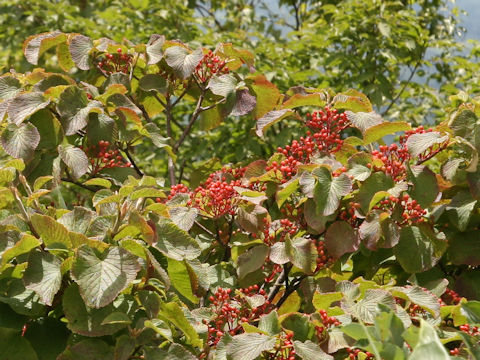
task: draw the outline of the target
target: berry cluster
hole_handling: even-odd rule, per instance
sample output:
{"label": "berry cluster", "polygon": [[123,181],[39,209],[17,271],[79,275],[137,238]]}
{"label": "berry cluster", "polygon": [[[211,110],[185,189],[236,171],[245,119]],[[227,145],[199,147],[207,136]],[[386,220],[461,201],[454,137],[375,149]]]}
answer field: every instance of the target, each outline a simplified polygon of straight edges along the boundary
{"label": "berry cluster", "polygon": [[307,120],[306,125],[312,130],[308,130],[305,137],[301,137],[300,140],[293,140],[290,145],[286,145],[285,148],[278,147],[277,151],[285,156],[285,159],[279,162],[273,160],[266,168],[267,171],[273,170],[280,171],[282,175],[281,182],[284,183],[297,173],[298,166],[309,162],[312,154],[318,151],[323,152],[335,153],[341,148],[343,141],[341,138],[341,131],[347,128],[351,125],[347,117],[344,113],[338,114],[336,109],[331,110],[327,107],[323,109],[307,115]]}
{"label": "berry cluster", "polygon": [[452,290],[448,288],[447,288],[444,293],[443,295],[442,293],[441,299],[444,303],[445,304],[452,305],[456,305],[460,302],[462,298],[459,294]]}
{"label": "berry cluster", "polygon": [[374,166],[374,171],[381,171],[391,176],[394,180],[398,181],[404,179],[406,175],[406,170],[405,163],[410,159],[410,155],[406,146],[398,146],[395,142],[389,146],[384,145],[379,147],[379,150],[374,150],[372,153],[374,159],[378,159],[382,162],[381,166]]}
{"label": "berry cluster", "polygon": [[107,53],[102,57],[98,60],[97,66],[107,74],[110,75],[117,72],[128,73],[129,71],[132,59],[132,55],[128,54],[123,54],[122,48],[118,48],[116,53],[110,54],[112,53]]}
{"label": "berry cluster", "polygon": [[476,326],[470,326],[469,324],[465,324],[458,327],[463,332],[472,336],[476,336],[480,335],[480,332],[478,327]]}
{"label": "berry cluster", "polygon": [[205,183],[197,187],[192,194],[192,205],[202,211],[207,216],[213,218],[217,218],[227,214],[234,215],[235,211],[235,203],[234,199],[237,194],[233,186],[240,186],[240,180],[234,180],[227,182],[225,176],[220,179],[215,179],[215,174],[211,174]]}
{"label": "berry cluster", "polygon": [[347,348],[347,351],[349,355],[348,358],[352,360],[356,360],[359,359],[359,354],[361,353],[365,354],[365,357],[362,357],[366,360],[372,360],[374,359],[374,355],[371,353],[367,351],[365,352],[359,349],[355,348]]}
{"label": "berry cluster", "polygon": [[460,354],[460,350],[459,348],[455,348],[449,351],[450,355],[455,356]]}
{"label": "berry cluster", "polygon": [[[268,217],[263,219],[264,224],[264,228],[263,233],[264,237],[263,241],[268,245],[271,245],[277,242],[284,242],[287,235],[294,236],[298,231],[298,226],[294,223],[288,219],[281,219],[272,223],[268,222]],[[256,234],[252,234],[252,236],[256,237]]]}
{"label": "berry cluster", "polygon": [[318,255],[316,260],[317,264],[317,266],[315,272],[327,267],[334,262],[334,258],[328,255],[326,250],[324,241],[322,240],[318,239],[314,240]]}
{"label": "berry cluster", "polygon": [[210,50],[202,59],[196,67],[195,72],[196,76],[202,83],[206,82],[213,76],[217,74],[221,75],[222,74],[228,74],[230,69],[226,66],[226,62],[216,55]]}
{"label": "berry cluster", "polygon": [[355,202],[351,202],[341,211],[339,216],[341,220],[348,222],[352,227],[356,227],[358,225],[358,221],[357,212],[359,208],[360,210],[361,204],[356,202]]}
{"label": "berry cluster", "polygon": [[[215,347],[226,331],[232,336],[244,332],[241,323],[250,323],[257,320],[262,314],[266,314],[270,306],[270,302],[267,300],[267,296],[264,290],[259,288],[258,285],[254,285],[244,289],[241,289],[238,294],[233,295],[231,289],[218,288],[214,295],[210,296],[209,299],[213,308],[215,316],[211,321],[203,321],[208,327],[208,344]],[[258,307],[250,307],[246,297],[256,294],[266,297],[264,304]]]}
{"label": "berry cluster", "polygon": [[296,352],[293,345],[292,339],[294,334],[290,332],[291,333],[281,333],[279,337],[274,349],[274,353],[267,354],[266,359],[273,360],[295,360],[296,358],[295,356]]}
{"label": "berry cluster", "polygon": [[[442,143],[435,144],[433,145],[417,156],[419,164],[433,157],[438,153],[445,149],[449,144],[449,138]],[[400,137],[400,144],[406,148],[406,143],[409,137],[415,134],[422,134],[434,131],[432,128],[426,129],[422,126],[420,126],[413,130],[406,131],[404,135]]]}
{"label": "berry cluster", "polygon": [[321,317],[322,321],[322,326],[315,326],[315,329],[316,335],[320,342],[324,341],[327,336],[327,329],[328,329],[334,326],[338,326],[342,324],[341,323],[340,321],[334,317],[332,317],[328,316],[327,311],[322,309],[323,310],[319,310],[319,313]]}
{"label": "berry cluster", "polygon": [[123,158],[118,149],[110,149],[111,145],[109,141],[100,140],[97,145],[93,145],[86,147],[80,146],[89,156],[92,168],[91,172],[93,176],[103,169],[118,167],[122,168],[127,167],[133,166]]}
{"label": "berry cluster", "polygon": [[399,197],[396,197],[392,195],[382,200],[375,206],[372,208],[377,210],[393,212],[395,207],[400,206],[403,210],[402,215],[402,220],[398,221],[398,225],[413,224],[418,223],[424,221],[424,217],[427,212],[418,204],[416,200],[411,199],[407,193]]}
{"label": "berry cluster", "polygon": [[173,197],[180,193],[186,193],[186,194],[190,193],[190,191],[186,185],[182,184],[179,184],[171,186],[170,192],[167,198],[167,200],[171,200]]}

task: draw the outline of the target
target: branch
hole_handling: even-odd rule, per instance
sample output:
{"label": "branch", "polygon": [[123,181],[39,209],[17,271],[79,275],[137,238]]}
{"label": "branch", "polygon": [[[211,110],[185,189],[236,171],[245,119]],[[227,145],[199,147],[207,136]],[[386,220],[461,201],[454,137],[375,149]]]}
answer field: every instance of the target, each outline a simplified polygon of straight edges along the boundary
{"label": "branch", "polygon": [[286,277],[288,277],[288,272],[290,271],[291,267],[287,268],[284,268],[283,272],[280,274],[275,283],[271,289],[268,295],[268,301],[272,301],[275,297],[282,286],[283,282],[284,282]]}
{"label": "branch", "polygon": [[303,279],[304,279],[308,276],[307,275],[303,275],[293,280],[289,287],[286,288],[285,292],[280,300],[274,305],[278,308],[284,303],[289,296],[291,294],[298,289]]}
{"label": "branch", "polygon": [[135,170],[140,177],[143,177],[144,174],[137,165],[134,160],[129,151],[129,147],[128,146],[124,149],[123,150],[127,156],[130,162],[133,166]]}
{"label": "branch", "polygon": [[180,138],[175,144],[173,147],[173,152],[177,152],[179,148],[189,133],[195,122],[202,111],[203,111],[201,105],[204,99],[205,93],[203,90],[198,100],[197,105],[188,124],[184,130]]}
{"label": "branch", "polygon": [[70,183],[75,185],[92,192],[96,192],[97,190],[94,188],[87,185],[85,185],[81,183],[68,178],[61,178],[62,181]]}
{"label": "branch", "polygon": [[202,5],[197,3],[196,6],[200,13],[204,16],[206,16],[202,13],[205,12],[212,17],[213,20],[218,27],[220,31],[224,31],[223,25],[218,21],[214,13],[213,12]]}
{"label": "branch", "polygon": [[399,92],[391,101],[387,108],[380,114],[383,116],[385,116],[391,108],[396,102],[400,97],[405,90],[408,85],[411,81],[418,68],[420,64],[420,59],[416,64],[411,73],[409,77]]}
{"label": "branch", "polygon": [[296,1],[294,1],[293,4],[292,3],[295,13],[295,23],[296,21],[295,30],[298,31],[299,31],[301,26],[299,12],[299,6],[298,6]]}

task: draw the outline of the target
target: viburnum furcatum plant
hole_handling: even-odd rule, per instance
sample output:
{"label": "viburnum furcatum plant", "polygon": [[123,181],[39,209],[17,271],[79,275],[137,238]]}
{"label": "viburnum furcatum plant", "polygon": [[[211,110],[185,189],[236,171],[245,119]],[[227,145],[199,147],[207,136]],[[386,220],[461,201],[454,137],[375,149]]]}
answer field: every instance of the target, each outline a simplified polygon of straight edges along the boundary
{"label": "viburnum furcatum plant", "polygon": [[[0,359],[146,359],[292,360],[297,359],[478,359],[480,354],[479,227],[480,172],[478,168],[480,102],[462,93],[451,98],[452,105],[437,126],[412,128],[407,122],[388,122],[375,112],[366,96],[352,89],[342,93],[297,86],[282,94],[266,77],[255,72],[254,54],[222,43],[214,49],[193,48],[154,34],[147,44],[120,43],[56,31],[29,37],[24,44],[25,57],[34,65],[53,48],[62,72],[49,72],[39,67],[23,75],[12,70],[0,77],[1,160],[0,169]],[[246,159],[238,165],[182,158],[201,124],[211,130],[236,117],[250,123],[265,145],[265,158]],[[271,133],[286,125],[295,129],[291,138],[278,148],[271,146]]]}

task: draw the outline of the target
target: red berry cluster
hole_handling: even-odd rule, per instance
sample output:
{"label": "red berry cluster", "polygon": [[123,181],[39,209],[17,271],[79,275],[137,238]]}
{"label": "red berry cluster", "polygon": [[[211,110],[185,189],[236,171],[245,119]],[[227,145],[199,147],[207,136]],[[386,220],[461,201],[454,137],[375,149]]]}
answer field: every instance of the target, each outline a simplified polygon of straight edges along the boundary
{"label": "red berry cluster", "polygon": [[[276,275],[277,274],[283,271],[283,269],[282,265],[276,264],[274,264],[273,267],[272,271],[265,279],[265,283],[267,283],[272,282]],[[264,266],[262,266],[262,269],[264,269]]]}
{"label": "red berry cluster", "polygon": [[468,324],[465,324],[458,327],[463,332],[472,336],[476,336],[480,335],[480,332],[478,327],[477,326],[473,326],[473,327]]}
{"label": "red berry cluster", "polygon": [[381,171],[391,176],[394,180],[398,181],[404,179],[406,175],[406,170],[405,163],[410,159],[410,155],[406,146],[398,146],[395,142],[389,146],[384,145],[379,147],[379,150],[374,150],[372,154],[374,158],[380,160],[383,164],[380,166],[374,166],[374,171]]}
{"label": "red berry cluster", "polygon": [[[442,143],[435,144],[427,149],[421,154],[417,156],[419,162],[423,162],[433,157],[438,153],[446,148],[449,144],[449,138]],[[404,135],[400,137],[400,142],[406,149],[406,143],[409,137],[415,134],[422,134],[434,131],[432,128],[426,129],[422,126],[420,126],[413,130],[406,131]]]}
{"label": "red berry cluster", "polygon": [[[268,245],[271,245],[277,242],[284,242],[287,235],[294,236],[298,231],[298,226],[294,223],[288,219],[281,219],[271,224],[266,217],[263,220],[265,226],[263,232],[264,237],[263,241]],[[252,236],[256,237],[256,234],[252,234]]]}
{"label": "red berry cluster", "polygon": [[455,348],[449,351],[450,355],[455,356],[460,354],[460,350],[459,348]]}
{"label": "red berry cluster", "polygon": [[292,339],[294,334],[290,332],[291,333],[281,333],[276,344],[274,349],[274,353],[267,354],[265,359],[274,360],[296,360],[296,355],[295,357],[296,352],[293,345]]}
{"label": "red berry cluster", "polygon": [[226,214],[235,215],[235,209],[234,198],[238,193],[234,190],[234,186],[240,186],[234,181],[226,182],[224,177],[220,180],[216,180],[212,177],[209,177],[205,183],[195,189],[192,195],[192,205],[202,211],[206,215],[212,218],[217,218]]}
{"label": "red berry cluster", "polygon": [[456,305],[460,302],[462,298],[459,294],[452,290],[448,288],[447,288],[444,293],[443,295],[442,293],[441,299],[445,304],[452,305]]}
{"label": "red berry cluster", "polygon": [[110,54],[112,53],[107,53],[102,57],[98,60],[97,66],[107,74],[109,75],[117,72],[128,73],[130,68],[131,62],[133,57],[129,54],[123,54],[122,48],[118,48],[116,53]]}
{"label": "red berry cluster", "polygon": [[299,165],[309,162],[312,154],[318,151],[333,153],[339,150],[343,143],[341,136],[341,131],[347,128],[351,125],[345,113],[339,114],[336,109],[331,110],[327,107],[322,110],[316,111],[311,114],[307,114],[307,120],[306,124],[311,130],[307,131],[306,136],[300,138],[300,140],[293,140],[290,145],[286,145],[285,148],[278,147],[277,151],[285,156],[285,159],[280,162],[274,161],[266,167],[267,171],[273,170],[282,172],[282,177],[281,182],[283,183],[296,174]]}
{"label": "red berry cluster", "polygon": [[186,185],[182,184],[179,184],[171,186],[170,192],[167,198],[167,200],[171,200],[174,196],[180,193],[187,193],[187,195],[190,191]]}
{"label": "red berry cluster", "polygon": [[118,149],[110,149],[110,142],[101,140],[97,145],[93,145],[86,147],[80,146],[89,156],[92,168],[91,172],[93,176],[100,171],[107,168],[119,167],[121,168],[133,166],[123,158]]}
{"label": "red berry cluster", "polygon": [[352,227],[356,227],[358,224],[357,212],[360,208],[362,204],[355,202],[350,202],[345,208],[345,209],[341,211],[339,216],[341,220],[348,222]]}
{"label": "red berry cluster", "polygon": [[396,206],[401,206],[403,209],[402,216],[402,220],[397,224],[400,225],[411,224],[418,223],[424,221],[424,217],[427,212],[418,204],[416,200],[410,199],[410,197],[407,193],[399,197],[396,197],[392,195],[383,200],[380,201],[373,209],[392,212]]}
{"label": "red berry cluster", "polygon": [[216,55],[210,50],[202,59],[196,67],[195,72],[196,76],[202,83],[207,81],[213,76],[217,74],[221,75],[222,74],[228,74],[230,69],[226,66],[226,62]]}
{"label": "red berry cluster", "polygon": [[334,262],[334,258],[328,255],[326,250],[324,241],[322,240],[317,239],[315,240],[314,240],[318,255],[316,260],[317,266],[315,272],[327,267]]}
{"label": "red berry cluster", "polygon": [[347,348],[347,352],[348,352],[349,356],[348,358],[352,360],[357,360],[360,353],[364,353],[365,355],[364,359],[367,360],[372,360],[374,359],[374,355],[371,353],[367,351],[365,352],[359,349],[353,348]]}
{"label": "red berry cluster", "polygon": [[[215,347],[226,331],[232,336],[244,332],[241,322],[250,323],[257,320],[262,314],[266,314],[270,306],[270,302],[267,300],[267,296],[264,290],[259,288],[257,284],[244,289],[241,289],[239,294],[233,295],[231,289],[218,288],[214,295],[210,296],[209,299],[213,308],[215,316],[211,321],[204,321],[208,327],[208,344]],[[266,297],[264,304],[258,307],[250,307],[246,297],[250,296],[256,294]]]}
{"label": "red berry cluster", "polygon": [[338,326],[342,324],[341,323],[340,321],[334,317],[332,317],[328,316],[327,311],[322,309],[323,310],[319,310],[319,313],[321,317],[323,326],[315,326],[315,329],[316,335],[320,342],[323,342],[327,336],[326,330],[334,326]]}

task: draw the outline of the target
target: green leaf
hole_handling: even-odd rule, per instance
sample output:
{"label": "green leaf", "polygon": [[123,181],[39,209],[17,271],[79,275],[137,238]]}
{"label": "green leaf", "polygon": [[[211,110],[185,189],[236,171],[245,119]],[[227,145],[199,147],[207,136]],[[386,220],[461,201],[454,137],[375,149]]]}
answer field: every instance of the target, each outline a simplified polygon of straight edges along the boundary
{"label": "green leaf", "polygon": [[197,241],[191,237],[188,233],[180,228],[172,222],[165,220],[160,220],[157,230],[159,239],[157,243],[154,246],[166,256],[173,259],[180,261],[184,259],[190,260],[195,259],[200,255],[201,251],[200,247]]}
{"label": "green leaf", "polygon": [[98,308],[106,306],[114,300],[120,292],[124,290],[136,277],[136,275],[140,268],[137,258],[122,248],[118,247],[112,247],[106,250],[101,254],[97,254],[94,250],[84,245],[77,250],[74,262],[72,266],[71,273],[74,280],[78,283],[82,297],[88,306]]}
{"label": "green leaf", "polygon": [[72,246],[68,231],[64,226],[51,217],[34,213],[36,214],[31,215],[31,221],[36,231],[40,236],[43,242],[47,248],[52,249],[59,249],[70,250]]}
{"label": "green leaf", "polygon": [[179,293],[195,305],[200,301],[194,292],[194,288],[198,287],[198,279],[194,273],[189,271],[188,266],[185,261],[179,261],[172,259],[168,258],[168,275],[172,285]]}
{"label": "green leaf", "polygon": [[51,48],[61,43],[66,41],[66,35],[61,32],[57,30],[52,32],[48,32],[31,36],[25,40],[23,47],[23,51],[26,59],[30,63],[37,66],[39,57],[46,51]]}
{"label": "green leaf", "polygon": [[413,157],[415,157],[423,153],[428,149],[434,145],[443,143],[449,139],[449,135],[443,135],[438,132],[434,131],[432,132],[428,132],[421,134],[414,134],[409,137],[406,143],[408,150]]}
{"label": "green leaf", "polygon": [[135,340],[128,335],[122,335],[118,337],[117,337],[115,346],[114,355],[114,359],[117,360],[128,360],[132,354],[135,350],[136,344]]}
{"label": "green leaf", "polygon": [[480,302],[478,301],[469,301],[465,303],[461,303],[461,312],[467,319],[469,324],[480,324]]}
{"label": "green leaf", "polygon": [[21,90],[21,84],[19,80],[12,76],[7,74],[0,76],[0,99],[7,100],[15,97]]}
{"label": "green leaf", "polygon": [[62,160],[68,167],[71,171],[71,174],[74,179],[77,179],[84,175],[89,169],[89,160],[87,156],[82,149],[75,147],[69,144],[67,145],[58,145],[58,151],[60,156]]}
{"label": "green leaf", "polygon": [[316,290],[313,296],[312,303],[316,310],[325,310],[332,306],[330,305],[335,302],[339,301],[343,298],[343,294],[340,292],[336,292],[320,293]]}
{"label": "green leaf", "polygon": [[391,290],[396,297],[400,297],[408,300],[420,306],[432,314],[432,316],[436,318],[440,316],[440,305],[438,302],[438,298],[432,293],[417,286],[406,286],[402,287],[393,287]]}
{"label": "green leaf", "polygon": [[439,189],[436,176],[428,167],[424,166],[414,166],[409,169],[409,179],[413,185],[413,189],[409,191],[410,195],[417,201],[422,208],[426,208],[430,206],[436,198],[438,194]]}
{"label": "green leaf", "polygon": [[93,186],[99,186],[108,189],[112,186],[112,184],[109,180],[102,178],[93,178],[84,182],[84,185]]}
{"label": "green leaf", "polygon": [[76,66],[81,70],[87,70],[90,68],[89,55],[90,52],[93,48],[93,44],[90,38],[86,36],[77,34],[72,38],[70,39],[69,44],[69,51],[72,59]]}
{"label": "green leaf", "polygon": [[339,258],[344,254],[353,252],[357,250],[360,244],[360,238],[357,233],[347,222],[343,221],[336,221],[328,227],[325,236],[325,243],[328,253],[335,258]]}
{"label": "green leaf", "polygon": [[379,124],[378,124],[368,128],[364,134],[364,143],[367,144],[378,141],[387,135],[391,135],[397,132],[411,130],[410,124],[406,122],[384,122]]}
{"label": "green leaf", "polygon": [[187,339],[187,343],[188,343],[194,346],[202,347],[203,343],[194,327],[190,324],[181,308],[178,304],[173,302],[161,304],[161,310],[159,313],[159,318],[163,318],[170,322],[184,333]]}
{"label": "green leaf", "polygon": [[410,356],[408,360],[450,360],[450,356],[445,348],[442,344],[438,336],[434,327],[422,319],[421,320],[418,342]]}
{"label": "green leaf", "polygon": [[28,159],[32,157],[40,141],[40,135],[36,127],[30,123],[23,123],[18,126],[10,123],[0,136],[0,142],[6,153],[15,158],[19,158]]}
{"label": "green leaf", "polygon": [[315,246],[312,240],[307,238],[295,238],[291,240],[287,236],[285,243],[286,252],[289,258],[293,265],[297,267],[307,274],[311,274],[315,271],[316,267],[317,251]]}
{"label": "green leaf", "polygon": [[195,208],[182,207],[180,206],[178,207],[173,207],[168,210],[170,215],[171,220],[181,229],[185,231],[189,231],[192,227],[198,214],[198,210]]}
{"label": "green leaf", "polygon": [[290,260],[288,253],[287,255],[286,247],[284,242],[277,242],[270,247],[270,251],[269,256],[270,259],[273,263],[282,265],[288,263]]}
{"label": "green leaf", "polygon": [[86,126],[87,137],[90,144],[98,144],[101,140],[108,141],[112,143],[118,140],[118,129],[115,120],[105,114],[99,113],[92,113],[88,118],[87,128]]}
{"label": "green leaf", "polygon": [[240,89],[236,91],[236,97],[235,104],[230,114],[232,116],[242,116],[247,114],[251,112],[255,108],[256,104],[256,100],[255,96],[251,95],[248,89]]}
{"label": "green leaf", "polygon": [[298,355],[301,359],[308,360],[334,360],[333,356],[326,353],[316,344],[309,340],[304,342],[298,341],[294,341],[294,347],[297,357]]}
{"label": "green leaf", "polygon": [[260,330],[272,336],[277,334],[281,331],[281,327],[279,323],[277,311],[273,310],[275,311],[272,311],[266,315],[261,316],[259,322],[258,326],[259,330]]}
{"label": "green leaf", "polygon": [[227,96],[235,91],[237,83],[237,79],[233,75],[229,74],[225,74],[218,76],[213,76],[210,80],[207,86],[207,89],[210,89],[213,94],[218,95],[223,97],[227,97]]}
{"label": "green leaf", "polygon": [[153,90],[158,92],[162,94],[165,94],[167,90],[167,84],[165,78],[158,74],[148,74],[144,76],[139,80],[139,86],[142,90],[149,91]]}
{"label": "green leaf", "polygon": [[345,92],[337,94],[333,99],[335,109],[339,109],[350,110],[354,112],[372,112],[373,110],[372,106],[367,96],[360,92],[352,89],[350,89]]}
{"label": "green leaf", "polygon": [[276,192],[275,196],[277,204],[277,205],[280,209],[286,200],[287,201],[290,196],[291,195],[298,190],[299,186],[299,179],[297,178],[282,185],[278,191]]}
{"label": "green leaf", "polygon": [[394,248],[394,252],[397,259],[404,270],[409,273],[417,273],[425,271],[435,266],[445,250],[447,246],[447,242],[441,238],[441,234],[437,235],[431,230],[427,224],[420,224],[417,226],[411,226],[403,227],[401,230],[399,243]]}
{"label": "green leaf", "polygon": [[20,336],[20,330],[9,329],[0,327],[0,358],[3,360],[39,360],[29,341],[25,339],[25,337]]}
{"label": "green leaf", "polygon": [[449,217],[450,221],[461,231],[465,231],[467,228],[471,217],[474,211],[477,201],[471,195],[468,191],[463,190],[456,193],[449,204],[445,208]]}
{"label": "green leaf", "polygon": [[51,253],[34,251],[30,253],[28,260],[28,264],[23,278],[25,286],[27,289],[35,291],[41,299],[46,305],[51,306],[54,297],[60,288],[62,279],[61,268],[61,260]]}
{"label": "green leaf", "polygon": [[473,131],[478,118],[475,113],[471,110],[467,108],[461,108],[453,114],[448,124],[451,129],[452,129],[455,136],[459,136],[465,138],[469,138]]}
{"label": "green leaf", "polygon": [[360,112],[344,111],[350,121],[354,127],[358,128],[365,136],[366,134],[366,130],[370,128],[380,124],[384,122],[383,118],[378,113],[374,112]]}
{"label": "green leaf", "polygon": [[21,93],[11,100],[8,106],[7,111],[9,118],[9,120],[17,125],[19,125],[27,118],[39,110],[45,108],[50,102],[50,100],[45,100],[42,92],[38,92],[29,92]]}
{"label": "green leaf", "polygon": [[394,183],[391,177],[388,176],[382,172],[375,172],[364,182],[360,188],[356,197],[356,201],[360,203],[361,207],[364,212],[368,212],[370,203],[371,200],[376,193],[380,191],[384,191],[388,190],[394,186]]}
{"label": "green leaf", "polygon": [[471,231],[463,232],[457,232],[449,235],[449,245],[448,252],[449,258],[452,263],[456,265],[461,265],[480,266],[480,238],[476,229]]}
{"label": "green leaf", "polygon": [[155,34],[150,37],[150,38],[148,43],[146,47],[146,51],[148,58],[147,64],[152,65],[158,63],[163,57],[163,46],[165,42],[165,37],[162,35]]}
{"label": "green leaf", "polygon": [[252,82],[251,87],[256,96],[256,106],[254,112],[254,118],[258,119],[262,117],[269,112],[274,109],[278,102],[280,98],[280,92],[276,86],[272,83],[266,79],[265,75],[258,75],[253,78],[251,78]]}
{"label": "green leaf", "polygon": [[72,345],[67,346],[67,348],[56,360],[114,360],[114,352],[112,347],[108,345],[103,340],[97,339],[86,339]]}
{"label": "green leaf", "polygon": [[41,241],[36,238],[32,235],[26,234],[20,237],[20,234],[12,231],[6,231],[0,235],[0,260],[1,258],[0,269],[1,269],[11,260],[20,255],[28,253],[31,250],[41,245]]}
{"label": "green leaf", "polygon": [[48,149],[56,149],[58,145],[62,142],[64,136],[62,127],[60,121],[52,115],[50,111],[46,109],[42,109],[34,114],[30,117],[30,123],[36,127],[39,132],[40,136],[40,141],[37,150]]}
{"label": "green leaf", "polygon": [[183,79],[186,79],[191,76],[196,67],[200,62],[203,58],[203,52],[201,48],[199,48],[193,52],[193,53],[184,47],[180,46],[171,46],[165,50],[165,59],[167,63],[177,74],[177,75]]}
{"label": "green leaf", "polygon": [[262,245],[255,246],[250,249],[244,253],[240,255],[237,261],[237,272],[239,279],[243,278],[248,274],[257,270],[263,265],[269,253],[269,247],[262,244]]}
{"label": "green leaf", "polygon": [[[144,322],[144,326],[153,330],[157,333],[164,337],[164,338],[169,340],[170,342],[174,342],[172,335],[172,330],[167,322],[159,319],[151,319],[153,320],[148,320]],[[157,312],[158,313],[159,309]]]}
{"label": "green leaf", "polygon": [[378,289],[367,289],[363,298],[354,304],[343,304],[344,310],[358,318],[362,321],[366,323],[373,324],[375,320],[375,317],[379,314],[380,310],[378,305],[380,304],[384,305],[393,310],[395,309],[395,303],[394,299],[392,295],[386,291]]}
{"label": "green leaf", "polygon": [[272,337],[261,334],[255,333],[245,333],[239,335],[233,336],[232,340],[227,346],[227,354],[231,356],[232,360],[255,360],[263,351],[267,351],[273,349],[276,339]]}
{"label": "green leaf", "polygon": [[292,116],[295,114],[292,110],[286,109],[279,110],[274,110],[267,113],[257,120],[256,131],[257,136],[263,137],[264,131],[274,124],[287,117]]}
{"label": "green leaf", "polygon": [[286,100],[281,106],[284,109],[293,109],[297,107],[310,106],[322,107],[326,105],[325,97],[324,93],[318,92],[316,93],[299,93],[295,94]]}
{"label": "green leaf", "polygon": [[61,93],[57,107],[58,112],[61,116],[64,129],[66,135],[73,135],[77,131],[83,129],[87,124],[87,120],[90,112],[102,113],[102,104],[98,101],[88,101],[88,99],[85,92],[76,86],[69,86]]}
{"label": "green leaf", "polygon": [[318,181],[315,185],[314,192],[314,198],[317,208],[317,212],[322,213],[326,216],[333,214],[337,209],[340,203],[340,199],[351,192],[352,188],[352,183],[348,175],[344,174],[332,178],[330,171],[327,167],[321,166],[323,167],[316,168],[313,173],[317,177]]}

